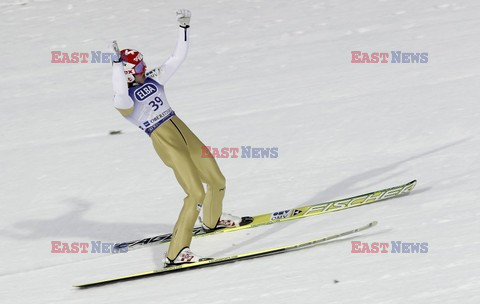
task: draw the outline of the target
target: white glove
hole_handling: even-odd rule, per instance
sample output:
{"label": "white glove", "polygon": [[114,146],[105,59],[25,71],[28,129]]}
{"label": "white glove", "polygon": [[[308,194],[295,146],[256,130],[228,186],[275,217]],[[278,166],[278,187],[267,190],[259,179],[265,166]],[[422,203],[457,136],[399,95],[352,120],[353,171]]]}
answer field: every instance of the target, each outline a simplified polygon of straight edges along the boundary
{"label": "white glove", "polygon": [[118,46],[116,40],[114,40],[109,48],[111,52],[113,52],[116,56],[116,58],[113,58],[113,61],[116,62],[120,62],[121,60],[120,51]]}
{"label": "white glove", "polygon": [[180,24],[181,27],[189,27],[189,24],[191,16],[191,12],[189,10],[185,9],[181,9],[176,12],[177,16],[177,20]]}

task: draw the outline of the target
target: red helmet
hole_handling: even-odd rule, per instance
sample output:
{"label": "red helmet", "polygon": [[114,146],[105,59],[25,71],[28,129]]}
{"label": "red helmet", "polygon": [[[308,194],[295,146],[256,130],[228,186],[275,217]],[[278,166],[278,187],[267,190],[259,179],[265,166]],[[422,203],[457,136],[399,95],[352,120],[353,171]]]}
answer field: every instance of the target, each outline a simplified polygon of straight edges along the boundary
{"label": "red helmet", "polygon": [[139,74],[143,74],[146,70],[146,65],[143,60],[143,55],[139,51],[132,49],[123,49],[120,53],[123,62],[125,75],[126,75],[128,83],[133,83],[135,79],[133,75]]}

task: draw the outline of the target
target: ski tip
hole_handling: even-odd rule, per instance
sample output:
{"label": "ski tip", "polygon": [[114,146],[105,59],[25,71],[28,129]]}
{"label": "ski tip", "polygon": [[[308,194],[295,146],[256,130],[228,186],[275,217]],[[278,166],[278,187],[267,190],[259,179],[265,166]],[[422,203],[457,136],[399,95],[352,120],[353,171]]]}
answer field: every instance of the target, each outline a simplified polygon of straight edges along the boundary
{"label": "ski tip", "polygon": [[408,193],[413,190],[416,186],[417,184],[417,180],[415,180],[417,179],[413,180],[410,182],[406,184],[406,191],[404,192]]}

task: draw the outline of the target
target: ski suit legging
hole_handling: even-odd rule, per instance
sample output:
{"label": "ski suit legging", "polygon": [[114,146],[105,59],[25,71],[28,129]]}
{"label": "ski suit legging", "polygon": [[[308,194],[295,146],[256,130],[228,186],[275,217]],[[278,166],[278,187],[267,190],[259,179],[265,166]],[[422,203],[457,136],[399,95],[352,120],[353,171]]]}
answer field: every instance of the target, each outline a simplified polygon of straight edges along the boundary
{"label": "ski suit legging", "polygon": [[[203,223],[210,228],[215,228],[222,212],[222,202],[224,197],[226,181],[219,168],[216,161],[204,147],[204,145],[199,139],[183,122],[178,116],[173,116],[170,120],[164,123],[153,132],[151,137],[155,150],[164,163],[173,170],[177,180],[187,195],[184,199],[184,204],[173,230],[171,242],[166,256],[171,260],[175,259],[182,249],[190,246],[192,238],[192,232],[201,207],[203,211]],[[202,184],[206,183],[206,192]],[[206,153],[211,157],[205,157]]]}

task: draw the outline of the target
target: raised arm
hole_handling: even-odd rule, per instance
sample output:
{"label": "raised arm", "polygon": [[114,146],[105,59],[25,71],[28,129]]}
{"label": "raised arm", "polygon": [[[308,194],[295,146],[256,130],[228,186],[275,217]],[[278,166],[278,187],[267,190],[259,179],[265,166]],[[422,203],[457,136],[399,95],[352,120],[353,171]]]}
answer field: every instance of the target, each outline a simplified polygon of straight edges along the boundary
{"label": "raised arm", "polygon": [[178,33],[178,38],[176,47],[174,52],[166,61],[156,72],[158,73],[157,77],[157,81],[161,84],[165,84],[173,75],[185,59],[188,51],[189,37],[189,25],[191,14],[189,10],[182,9],[182,10],[177,11],[177,19],[180,24],[180,27]]}
{"label": "raised arm", "polygon": [[128,85],[126,77],[124,71],[123,64],[120,59],[120,53],[116,41],[113,41],[112,46],[113,50],[117,55],[117,60],[113,62],[112,71],[112,79],[114,95],[114,107],[119,110],[122,115],[127,116],[133,112],[134,104],[129,96],[128,91]]}

